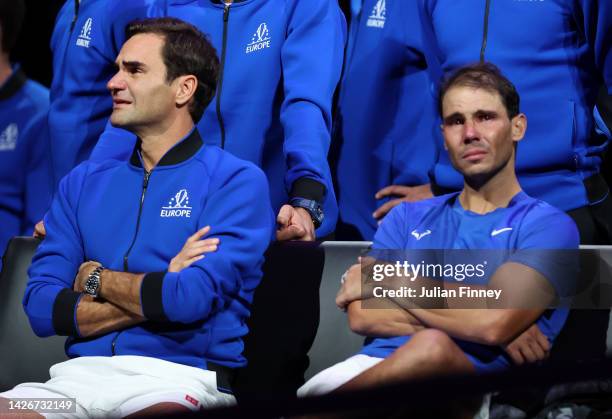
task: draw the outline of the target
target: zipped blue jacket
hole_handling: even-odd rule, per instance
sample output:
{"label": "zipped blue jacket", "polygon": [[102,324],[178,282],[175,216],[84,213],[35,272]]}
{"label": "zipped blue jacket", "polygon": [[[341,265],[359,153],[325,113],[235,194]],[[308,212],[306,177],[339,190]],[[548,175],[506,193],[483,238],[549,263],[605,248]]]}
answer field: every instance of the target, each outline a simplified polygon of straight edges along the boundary
{"label": "zipped blue jacket", "polygon": [[392,184],[414,186],[429,183],[428,175],[435,161],[435,144],[432,140],[435,117],[435,102],[429,87],[419,19],[417,3],[413,1],[381,0],[365,0],[358,13],[352,17],[345,66],[340,91],[332,145],[336,161],[334,170],[340,214],[340,222],[337,234],[337,239],[372,240],[378,224],[372,213],[390,198],[375,199],[376,192]]}
{"label": "zipped blue jacket", "polygon": [[[340,77],[346,33],[344,17],[335,0],[235,0],[230,7],[217,0],[166,0],[165,14],[189,22],[208,35],[220,58],[221,68],[216,97],[206,110],[198,125],[205,143],[217,145],[239,157],[257,164],[266,173],[270,187],[272,203],[275,212],[293,196],[322,201],[325,217],[323,224],[317,230],[318,238],[329,234],[334,230],[337,218],[337,206],[327,160],[332,122],[331,110],[333,94]],[[96,161],[129,153],[124,138],[116,129],[111,129],[102,136],[91,157]]]}
{"label": "zipped blue jacket", "polygon": [[[61,181],[50,210],[45,217],[47,236],[34,254],[23,304],[33,329],[38,336],[67,335],[66,352],[69,357],[88,356],[136,355],[153,357],[205,369],[209,360],[232,368],[245,365],[242,338],[247,332],[246,320],[254,291],[260,280],[264,253],[274,234],[274,217],[269,206],[267,181],[260,169],[213,146],[204,146],[197,130],[193,130],[186,138],[169,150],[150,173],[144,170],[136,147],[129,161],[108,160],[99,164],[87,162],[80,165]],[[71,289],[80,264],[93,259],[111,270],[145,274],[141,290],[141,303],[146,322],[120,330],[89,338],[81,338],[76,320],[76,309],[81,295]],[[171,259],[180,251],[188,237],[206,225],[212,226],[208,237],[219,237],[218,250],[177,273],[166,272]]]}
{"label": "zipped blue jacket", "polygon": [[116,72],[114,62],[125,39],[124,29],[127,23],[135,19],[161,14],[155,7],[157,0],[83,0],[79,1],[67,0],[57,16],[50,44],[53,56],[53,76],[50,92],[50,101],[49,122],[54,175],[56,183],[79,163],[87,159],[104,128],[112,110],[112,99],[105,85]]}
{"label": "zipped blue jacket", "polygon": [[[7,244],[11,237],[19,235],[31,235],[35,223],[41,220],[50,203],[52,187],[50,162],[48,156],[48,141],[47,114],[49,106],[49,93],[47,89],[34,81],[28,80],[19,67],[15,66],[12,74],[0,87],[0,257],[4,252]],[[0,259],[0,269],[3,264]]]}
{"label": "zipped blue jacket", "polygon": [[[597,202],[606,196],[606,191],[593,191],[589,195],[583,181],[600,171],[601,155],[607,144],[604,136],[595,136],[593,111],[599,87],[604,84],[612,95],[612,2],[592,0],[544,0],[536,1],[514,0],[420,0],[422,17],[427,32],[434,35],[428,50],[443,72],[452,71],[465,64],[475,62],[482,58],[497,65],[515,85],[521,97],[521,111],[527,115],[528,126],[525,138],[519,143],[516,165],[520,184],[528,194],[566,211]],[[441,152],[433,173],[437,184],[448,189],[460,189],[463,182],[461,176],[453,169],[446,153]],[[441,147],[442,137],[438,133],[437,140]]]}

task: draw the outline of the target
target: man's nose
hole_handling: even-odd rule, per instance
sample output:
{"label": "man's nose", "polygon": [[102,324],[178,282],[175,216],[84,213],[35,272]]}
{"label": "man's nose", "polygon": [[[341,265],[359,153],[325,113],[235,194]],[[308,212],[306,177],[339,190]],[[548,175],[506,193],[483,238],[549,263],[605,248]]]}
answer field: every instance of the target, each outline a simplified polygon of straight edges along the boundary
{"label": "man's nose", "polygon": [[479,140],[479,137],[477,129],[473,121],[465,121],[464,126],[463,138],[465,143],[469,143],[476,140],[476,141]]}
{"label": "man's nose", "polygon": [[107,89],[108,89],[112,92],[118,90],[126,89],[125,88],[125,83],[122,78],[120,72],[118,72],[108,81],[107,85]]}

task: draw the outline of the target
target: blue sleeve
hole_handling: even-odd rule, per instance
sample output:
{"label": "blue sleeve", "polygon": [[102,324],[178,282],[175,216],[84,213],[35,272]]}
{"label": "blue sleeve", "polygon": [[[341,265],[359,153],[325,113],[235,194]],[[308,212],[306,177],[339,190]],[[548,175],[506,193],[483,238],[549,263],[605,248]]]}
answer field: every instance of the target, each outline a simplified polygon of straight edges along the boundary
{"label": "blue sleeve", "polygon": [[90,156],[89,160],[96,162],[101,162],[108,159],[127,160],[133,151],[136,141],[136,135],[123,129],[111,126],[110,119],[107,123],[104,131],[99,138]]}
{"label": "blue sleeve", "polygon": [[401,77],[399,100],[389,135],[393,139],[393,152],[391,184],[408,185],[416,185],[429,183],[428,174],[435,162],[436,149],[432,129],[435,125],[436,117],[435,101],[431,92],[422,28],[417,1],[408,2],[395,2],[388,6],[386,32],[387,42],[392,42],[403,46],[403,56],[395,58],[402,65],[398,70],[392,70],[392,74],[398,73],[396,77]]}
{"label": "blue sleeve", "polygon": [[510,256],[509,261],[523,264],[534,269],[544,276],[553,286],[559,297],[566,297],[571,295],[574,291],[578,273],[579,261],[579,234],[576,226],[572,219],[563,212],[547,206],[544,210],[540,211],[537,217],[532,217],[521,227],[517,251]]}
{"label": "blue sleeve", "polygon": [[[429,183],[428,173],[432,170],[437,158],[435,138],[438,118],[435,107],[435,100],[431,94],[429,77],[426,71],[419,71],[404,77],[401,96],[396,119],[392,128],[397,134],[393,136],[399,140],[394,142],[392,175],[392,184],[401,185],[416,185]],[[406,160],[414,164],[405,164]],[[418,154],[418,159],[413,158]]]}
{"label": "blue sleeve", "polygon": [[594,55],[596,67],[600,70],[607,88],[608,94],[612,94],[612,2],[608,0],[577,0],[580,7],[579,13],[576,17],[578,25],[582,26],[587,41]]}
{"label": "blue sleeve", "polygon": [[[287,33],[281,52],[281,62],[283,70],[284,92],[284,100],[281,106],[280,117],[284,132],[284,153],[288,170],[285,179],[286,190],[291,191],[295,188],[294,183],[303,178],[311,179],[322,185],[330,185],[325,175],[328,170],[327,156],[330,140],[332,120],[331,111],[333,95],[341,73],[346,35],[346,23],[336,1],[328,0],[288,1],[291,5],[289,11]],[[292,195],[322,201],[322,196],[304,196],[304,193],[292,193]]]}
{"label": "blue sleeve", "polygon": [[24,135],[28,140],[29,157],[25,181],[24,202],[24,207],[25,211],[21,227],[21,234],[28,235],[32,234],[34,226],[37,222],[41,221],[50,204],[53,190],[53,171],[50,156],[49,140],[47,118],[48,104],[44,111],[35,116]]}
{"label": "blue sleeve", "polygon": [[410,204],[406,203],[402,203],[395,207],[384,217],[375,234],[373,241],[373,249],[390,250],[394,250],[403,251],[405,247],[405,235],[408,230],[408,216],[410,208]]}
{"label": "blue sleeve", "polygon": [[77,167],[61,181],[51,206],[44,219],[47,235],[38,248],[33,258],[28,273],[29,279],[23,300],[23,305],[33,330],[38,336],[63,335],[78,335],[75,318],[76,308],[80,294],[72,291],[73,281],[84,258],[83,247],[76,217],[79,198],[87,167],[83,164]]}
{"label": "blue sleeve", "polygon": [[207,318],[210,314],[222,309],[229,299],[235,298],[243,290],[256,287],[261,275],[261,267],[264,253],[271,241],[274,231],[274,218],[269,202],[269,194],[267,182],[264,174],[252,165],[235,173],[208,197],[197,228],[211,225],[210,237],[218,237],[220,241],[217,252],[206,254],[205,258],[177,273],[150,273],[145,276],[141,290],[141,297],[143,313],[149,320],[190,323]]}

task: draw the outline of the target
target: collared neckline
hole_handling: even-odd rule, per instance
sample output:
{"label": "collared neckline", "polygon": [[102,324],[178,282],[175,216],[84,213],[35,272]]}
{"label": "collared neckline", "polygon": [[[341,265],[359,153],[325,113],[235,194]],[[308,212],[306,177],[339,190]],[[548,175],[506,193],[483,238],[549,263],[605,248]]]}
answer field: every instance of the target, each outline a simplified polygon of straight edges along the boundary
{"label": "collared neckline", "polygon": [[[197,128],[194,127],[190,133],[182,140],[176,144],[169,150],[164,155],[155,167],[176,165],[189,159],[196,154],[203,144],[203,142]],[[143,167],[140,156],[142,142],[140,138],[138,138],[130,158],[130,163],[137,167]]]}
{"label": "collared neckline", "polygon": [[20,67],[15,67],[12,73],[2,86],[0,86],[0,100],[5,100],[11,97],[26,83],[27,79],[25,74]]}

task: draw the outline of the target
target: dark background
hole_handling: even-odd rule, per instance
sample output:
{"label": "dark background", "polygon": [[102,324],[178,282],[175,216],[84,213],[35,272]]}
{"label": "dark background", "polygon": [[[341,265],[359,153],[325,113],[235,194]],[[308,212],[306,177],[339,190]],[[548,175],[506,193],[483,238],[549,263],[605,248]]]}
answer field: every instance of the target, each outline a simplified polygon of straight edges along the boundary
{"label": "dark background", "polygon": [[56,15],[65,0],[25,0],[26,6],[26,15],[24,24],[21,31],[20,37],[14,50],[12,56],[13,61],[21,63],[23,69],[29,77],[49,87],[51,79],[51,55],[49,45],[52,31]]}

